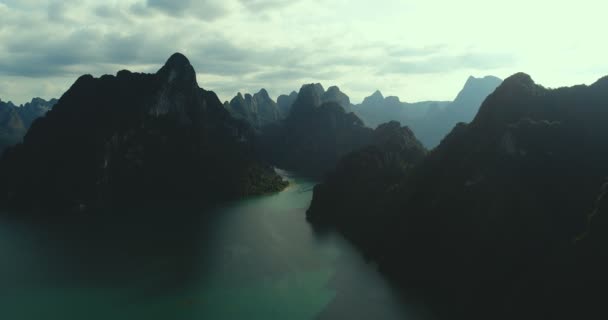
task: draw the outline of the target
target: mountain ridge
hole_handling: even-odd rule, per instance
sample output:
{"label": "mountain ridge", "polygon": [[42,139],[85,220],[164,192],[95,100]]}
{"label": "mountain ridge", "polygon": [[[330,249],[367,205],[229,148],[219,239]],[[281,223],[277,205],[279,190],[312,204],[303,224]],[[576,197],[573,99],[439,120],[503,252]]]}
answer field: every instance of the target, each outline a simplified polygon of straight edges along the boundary
{"label": "mountain ridge", "polygon": [[31,101],[19,106],[14,105],[11,101],[6,102],[0,101],[0,155],[7,148],[20,142],[21,142],[27,131],[36,119],[42,117],[56,104],[57,100],[53,98],[49,101],[36,97],[31,100]]}
{"label": "mountain ridge", "polygon": [[[307,215],[310,221],[328,224],[347,236],[394,281],[404,288],[412,288],[432,301],[440,316],[451,318],[483,319],[489,316],[496,319],[531,318],[590,318],[605,312],[590,288],[600,288],[608,283],[608,278],[599,266],[604,266],[603,233],[608,230],[605,221],[605,190],[599,198],[596,194],[608,177],[608,127],[608,82],[602,79],[590,86],[550,89],[536,85],[528,75],[517,74],[506,79],[484,102],[475,120],[469,124],[460,123],[418,164],[394,180],[385,177],[376,182],[384,191],[379,195],[364,196],[368,183],[348,179],[363,173],[348,170],[327,180],[316,192]],[[338,201],[344,185],[362,195]],[[577,241],[588,228],[589,220],[594,227],[588,239]],[[389,153],[381,153],[375,158],[381,158]]]}
{"label": "mountain ridge", "polygon": [[500,84],[501,80],[493,76],[486,76],[482,78],[477,78],[470,76],[453,101],[424,101],[412,103],[401,102],[399,98],[394,96],[384,97],[380,91],[376,90],[372,95],[365,98],[361,104],[355,106],[353,110],[371,127],[375,127],[382,123],[394,120],[398,121],[411,128],[427,148],[435,148],[458,122],[471,122],[484,99]]}
{"label": "mountain ridge", "polygon": [[[62,214],[85,210],[97,211],[118,206],[158,205],[179,203],[204,206],[226,199],[281,190],[286,184],[270,167],[255,156],[253,148],[253,129],[245,123],[232,118],[214,93],[198,87],[194,70],[184,55],[174,53],[156,73],[148,74],[119,71],[116,76],[106,75],[97,78],[87,75],[80,76],[46,116],[34,122],[24,139],[23,143],[9,149],[0,160],[0,206],[21,211],[49,210]],[[46,160],[38,164],[38,159]]]}

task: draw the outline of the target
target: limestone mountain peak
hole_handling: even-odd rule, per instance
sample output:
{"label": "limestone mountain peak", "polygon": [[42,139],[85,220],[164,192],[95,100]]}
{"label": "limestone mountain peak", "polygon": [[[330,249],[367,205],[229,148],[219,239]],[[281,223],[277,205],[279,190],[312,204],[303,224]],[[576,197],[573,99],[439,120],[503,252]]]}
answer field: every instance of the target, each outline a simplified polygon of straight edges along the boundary
{"label": "limestone mountain peak", "polygon": [[156,73],[170,83],[178,82],[182,84],[197,85],[196,78],[196,74],[194,69],[187,58],[183,54],[179,53],[174,53],[166,62],[162,68]]}

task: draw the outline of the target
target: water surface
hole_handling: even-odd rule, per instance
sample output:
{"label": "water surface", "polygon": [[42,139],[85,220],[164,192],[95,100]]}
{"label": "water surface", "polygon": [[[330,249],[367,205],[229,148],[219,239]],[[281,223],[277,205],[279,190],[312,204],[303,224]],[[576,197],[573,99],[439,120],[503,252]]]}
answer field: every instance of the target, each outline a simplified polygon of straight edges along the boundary
{"label": "water surface", "polygon": [[107,219],[113,223],[74,223],[49,227],[0,220],[0,319],[26,320],[33,319],[114,319],[118,320],[195,319],[419,319],[413,305],[405,304],[371,265],[367,264],[348,242],[333,232],[315,232],[305,219],[305,211],[311,200],[314,181],[283,173],[291,182],[290,187],[281,193],[247,199],[222,205],[205,215],[176,212],[144,212],[150,218],[124,219],[118,214]]}

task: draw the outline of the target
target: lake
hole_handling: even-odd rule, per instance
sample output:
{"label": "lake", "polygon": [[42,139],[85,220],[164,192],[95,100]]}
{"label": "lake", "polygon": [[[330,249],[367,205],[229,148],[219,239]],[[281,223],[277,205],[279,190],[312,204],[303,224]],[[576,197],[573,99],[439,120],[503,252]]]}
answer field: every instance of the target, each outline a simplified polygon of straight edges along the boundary
{"label": "lake", "polygon": [[104,220],[109,223],[90,222],[87,218],[77,218],[71,223],[63,223],[51,226],[0,220],[0,319],[20,320],[39,319],[113,319],[117,320],[192,319],[421,319],[421,310],[416,303],[405,303],[370,263],[366,263],[358,252],[339,235],[329,231],[315,231],[304,216],[311,199],[314,181],[287,173],[281,172],[291,183],[288,189],[278,194],[254,197],[221,205],[205,215],[167,210],[124,215],[138,218],[124,218],[122,214],[111,215]]}

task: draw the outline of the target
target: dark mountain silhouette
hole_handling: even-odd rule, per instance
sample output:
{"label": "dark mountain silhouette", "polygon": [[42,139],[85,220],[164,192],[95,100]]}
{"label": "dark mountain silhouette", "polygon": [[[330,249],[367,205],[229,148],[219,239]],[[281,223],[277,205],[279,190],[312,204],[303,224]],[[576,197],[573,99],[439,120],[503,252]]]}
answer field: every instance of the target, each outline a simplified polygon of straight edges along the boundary
{"label": "dark mountain silhouette", "polygon": [[401,102],[398,97],[384,97],[380,91],[376,91],[372,96],[365,98],[361,104],[354,107],[355,113],[360,116],[367,125],[374,127],[382,123],[394,120],[399,121],[411,128],[426,147],[434,149],[458,122],[470,122],[473,118],[484,99],[501,83],[500,79],[490,76],[482,78],[470,77],[461,91],[453,102],[433,101],[426,101],[414,103]]}
{"label": "dark mountain silhouette", "polygon": [[[393,175],[375,183],[384,189],[381,195],[362,196],[369,190],[367,179],[357,180],[363,167],[376,167],[377,157],[357,157],[359,163],[351,169],[343,164],[323,185],[317,188],[307,217],[314,222],[324,222],[336,227],[354,242],[397,283],[426,297],[440,315],[446,318],[538,319],[605,318],[607,314],[597,290],[607,285],[605,247],[608,228],[606,213],[606,187],[601,188],[608,176],[608,78],[604,78],[592,85],[550,90],[537,86],[527,74],[517,74],[504,81],[483,103],[471,124],[460,124],[418,165],[393,179]],[[346,200],[341,189],[346,185],[360,196]],[[357,154],[351,154],[342,161],[347,164]]]}
{"label": "dark mountain silhouette", "polygon": [[321,85],[317,83],[318,84],[313,84],[303,85],[299,91],[297,98],[292,105],[289,118],[291,122],[296,120],[295,116],[301,114],[306,114],[318,108],[322,103],[322,97],[325,91]]}
{"label": "dark mountain silhouette", "polygon": [[11,102],[4,102],[0,100],[0,155],[5,148],[16,144],[22,141],[23,137],[34,120],[45,115],[53,106],[57,102],[56,98],[49,101],[39,98],[35,98],[30,102],[20,106],[16,106]]}
{"label": "dark mountain silhouette", "polygon": [[[261,89],[260,92],[253,95],[247,94],[243,96],[240,92],[229,102],[224,103],[225,108],[236,118],[246,121],[258,130],[265,126],[276,123],[288,116],[294,104],[298,98],[298,93],[292,92],[289,96],[285,95],[279,96],[276,104],[270,97],[265,89]],[[347,113],[351,110],[351,105],[349,97],[345,94],[336,86],[332,86],[326,92],[321,84],[317,83],[311,86],[312,93],[306,93],[308,97],[314,99],[314,101],[299,101],[300,105],[319,107],[322,104],[332,102],[336,103],[344,108]]]}
{"label": "dark mountain silhouette", "polygon": [[[316,186],[314,190],[314,196],[308,216],[314,223],[319,224],[339,225],[344,228],[350,224],[358,226],[375,214],[375,204],[382,202],[388,191],[405,178],[411,167],[419,163],[426,156],[427,151],[417,139],[412,131],[408,127],[403,127],[397,122],[393,121],[379,126],[373,133],[370,145],[362,149],[352,152],[341,159],[334,170],[328,175],[325,182]],[[319,212],[327,212],[333,214],[315,214]],[[352,215],[353,211],[365,215]],[[361,231],[353,228],[353,232]],[[363,231],[370,232],[369,228]],[[317,209],[317,205],[322,207]]]}
{"label": "dark mountain silhouette", "polygon": [[261,138],[260,153],[279,167],[289,169],[316,176],[321,176],[326,172],[334,167],[340,157],[369,143],[371,136],[372,130],[365,127],[363,123],[355,114],[346,112],[343,107],[333,100],[347,102],[348,98],[335,87],[326,93],[320,84],[311,84],[302,86],[291,108],[289,116],[281,123],[265,128]]}
{"label": "dark mountain silhouette", "polygon": [[260,91],[252,96],[251,94],[246,94],[243,96],[240,92],[229,103],[225,103],[225,106],[235,118],[244,120],[257,129],[259,129],[265,126],[279,121],[285,117],[285,115],[274,101],[270,97],[268,93],[265,89],[261,89]]}
{"label": "dark mountain silhouette", "polygon": [[[336,86],[332,86],[326,91],[320,83],[312,83],[314,84],[305,85],[300,88],[300,91],[291,104],[290,111],[291,113],[295,108],[298,113],[300,108],[317,108],[323,104],[332,102],[340,106],[346,113],[350,113],[352,106],[350,102],[350,98],[345,94]],[[284,104],[286,104],[294,97],[292,93],[289,97],[283,98]]]}
{"label": "dark mountain silhouette", "polygon": [[80,77],[47,115],[34,123],[21,144],[7,150],[0,162],[0,205],[26,210],[69,209],[83,210],[111,207],[115,205],[127,206],[158,205],[169,204],[173,206],[187,205],[204,206],[224,199],[279,190],[286,186],[281,178],[254,156],[251,126],[231,117],[213,92],[199,88],[194,70],[185,56],[175,53],[156,74],[141,74],[123,70],[115,76],[107,75],[97,78],[87,75]]}
{"label": "dark mountain silhouette", "polygon": [[298,94],[298,93],[294,91],[290,93],[292,94],[286,95],[280,95],[277,99],[277,104],[282,114],[286,116],[288,115],[293,104],[297,98]]}

